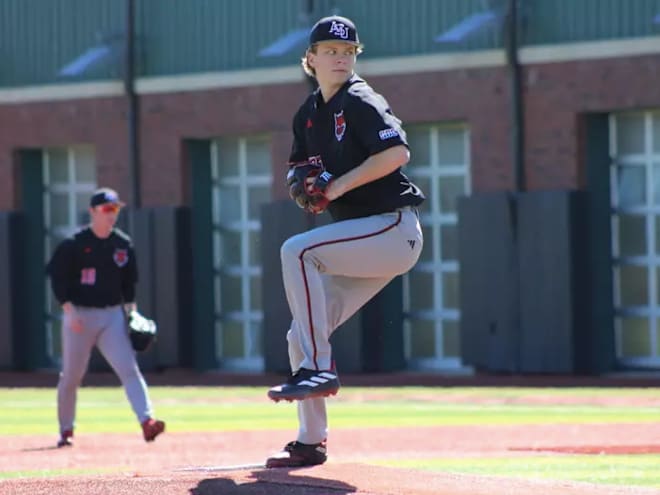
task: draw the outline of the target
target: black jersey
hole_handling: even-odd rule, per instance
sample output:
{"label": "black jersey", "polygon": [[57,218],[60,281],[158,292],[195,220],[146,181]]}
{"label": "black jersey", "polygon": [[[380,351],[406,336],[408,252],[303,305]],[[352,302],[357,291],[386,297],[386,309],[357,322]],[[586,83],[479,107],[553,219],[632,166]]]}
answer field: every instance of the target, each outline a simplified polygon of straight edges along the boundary
{"label": "black jersey", "polygon": [[51,285],[56,298],[62,304],[68,301],[77,306],[94,307],[104,307],[133,302],[135,298],[135,285],[137,281],[137,265],[134,251],[130,238],[122,230],[114,229],[108,238],[103,239],[96,236],[88,226],[59,244],[48,265],[47,270],[51,280]]}
{"label": "black jersey", "polygon": [[[291,164],[308,161],[322,164],[332,175],[340,176],[363,163],[368,157],[392,147],[400,145],[408,146],[401,122],[392,112],[386,100],[357,75],[353,75],[328,102],[324,101],[319,89],[312,93],[296,113],[293,123],[294,140],[289,160]],[[362,217],[392,211],[403,206],[416,206],[425,199],[420,189],[410,181],[400,168],[384,177],[353,189],[329,204],[328,209],[334,220]]]}

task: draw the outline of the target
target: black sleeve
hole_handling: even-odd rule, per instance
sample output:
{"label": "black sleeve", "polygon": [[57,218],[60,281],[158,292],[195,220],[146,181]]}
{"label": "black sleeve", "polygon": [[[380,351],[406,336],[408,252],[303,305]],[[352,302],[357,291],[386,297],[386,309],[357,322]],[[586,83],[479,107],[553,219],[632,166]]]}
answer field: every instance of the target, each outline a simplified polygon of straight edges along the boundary
{"label": "black sleeve", "polygon": [[121,285],[122,297],[124,303],[131,303],[135,302],[135,288],[138,278],[137,262],[136,258],[135,251],[132,245],[128,245],[128,262],[122,269]]}
{"label": "black sleeve", "polygon": [[73,279],[75,266],[75,244],[73,239],[66,239],[59,244],[47,266],[47,273],[50,277],[51,287],[56,298],[61,305],[70,300],[70,290]]}
{"label": "black sleeve", "polygon": [[369,91],[353,98],[351,104],[348,117],[355,124],[351,126],[351,131],[357,139],[368,150],[369,156],[399,145],[407,146],[406,135],[401,122],[392,112],[386,100],[380,95],[372,91]]}
{"label": "black sleeve", "polygon": [[306,162],[309,157],[306,144],[305,135],[305,127],[306,121],[304,109],[305,105],[300,108],[294,117],[293,122],[293,141],[291,151],[289,158],[289,165],[297,163]]}

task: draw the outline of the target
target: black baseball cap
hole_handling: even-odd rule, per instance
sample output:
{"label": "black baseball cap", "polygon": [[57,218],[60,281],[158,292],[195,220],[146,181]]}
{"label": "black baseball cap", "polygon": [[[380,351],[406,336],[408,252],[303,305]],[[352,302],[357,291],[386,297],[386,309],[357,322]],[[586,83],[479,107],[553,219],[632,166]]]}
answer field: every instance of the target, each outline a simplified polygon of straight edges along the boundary
{"label": "black baseball cap", "polygon": [[313,27],[310,33],[309,44],[311,46],[319,42],[326,41],[339,41],[346,42],[362,47],[359,38],[355,24],[350,19],[340,16],[334,15],[320,19]]}
{"label": "black baseball cap", "polygon": [[125,203],[120,200],[118,193],[114,190],[110,188],[100,188],[95,191],[92,196],[90,200],[90,207],[93,207],[104,204],[109,203],[115,204],[121,207],[125,206]]}

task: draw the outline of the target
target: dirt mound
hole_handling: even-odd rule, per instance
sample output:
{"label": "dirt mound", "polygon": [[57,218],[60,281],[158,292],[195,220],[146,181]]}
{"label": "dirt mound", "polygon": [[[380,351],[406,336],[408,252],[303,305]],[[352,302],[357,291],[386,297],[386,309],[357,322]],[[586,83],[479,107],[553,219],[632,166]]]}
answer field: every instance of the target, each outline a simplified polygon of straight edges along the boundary
{"label": "dirt mound", "polygon": [[16,495],[99,495],[103,494],[124,495],[151,495],[159,493],[173,495],[424,495],[527,495],[531,493],[547,495],[646,495],[657,494],[658,490],[633,489],[622,487],[606,487],[584,483],[555,482],[431,472],[380,467],[361,464],[343,464],[339,463],[300,469],[254,470],[226,471],[222,468],[199,467],[199,474],[194,471],[164,473],[157,475],[63,477],[49,480],[39,479],[23,479],[0,482],[0,493]]}

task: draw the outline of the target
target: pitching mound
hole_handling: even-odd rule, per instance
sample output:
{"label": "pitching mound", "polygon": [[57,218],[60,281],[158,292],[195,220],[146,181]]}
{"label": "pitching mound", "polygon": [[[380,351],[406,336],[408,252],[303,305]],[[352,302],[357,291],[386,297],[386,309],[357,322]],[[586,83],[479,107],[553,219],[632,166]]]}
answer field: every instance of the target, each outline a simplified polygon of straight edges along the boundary
{"label": "pitching mound", "polygon": [[193,472],[179,472],[144,475],[120,476],[69,477],[46,480],[29,479],[0,482],[0,492],[15,495],[39,495],[76,494],[151,495],[155,494],[196,495],[342,495],[346,494],[367,495],[525,495],[532,493],[550,495],[629,495],[633,494],[646,495],[657,494],[657,490],[652,490],[606,487],[584,483],[560,483],[507,478],[473,476],[379,467],[361,464],[329,464],[310,468],[266,470],[213,471],[203,467],[199,468],[201,475]]}
{"label": "pitching mound", "polygon": [[616,425],[522,425],[378,429],[342,429],[333,431],[329,462],[325,465],[295,470],[268,470],[257,467],[268,454],[291,439],[288,431],[249,431],[202,433],[167,433],[153,443],[146,444],[139,434],[79,434],[73,448],[55,449],[55,436],[8,436],[0,446],[0,463],[4,470],[12,472],[42,470],[63,471],[80,475],[54,476],[0,481],[0,494],[23,495],[95,495],[99,494],[126,495],[337,495],[346,494],[381,495],[529,495],[605,495],[658,494],[658,490],[650,490],[558,481],[540,481],[511,477],[476,476],[379,466],[384,461],[395,467],[397,459],[421,459],[457,456],[509,456],[528,455],[524,451],[537,451],[540,455],[574,453],[644,453],[659,446],[644,444],[651,437],[657,437],[657,424],[620,424]]}

